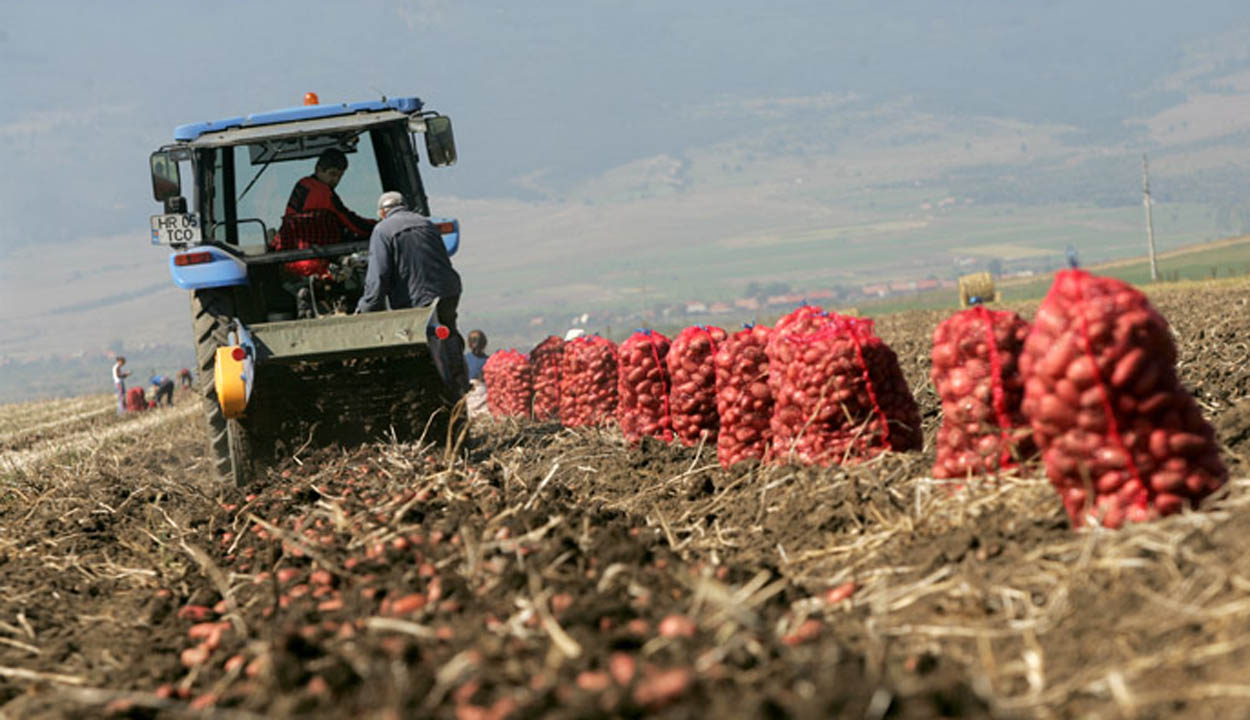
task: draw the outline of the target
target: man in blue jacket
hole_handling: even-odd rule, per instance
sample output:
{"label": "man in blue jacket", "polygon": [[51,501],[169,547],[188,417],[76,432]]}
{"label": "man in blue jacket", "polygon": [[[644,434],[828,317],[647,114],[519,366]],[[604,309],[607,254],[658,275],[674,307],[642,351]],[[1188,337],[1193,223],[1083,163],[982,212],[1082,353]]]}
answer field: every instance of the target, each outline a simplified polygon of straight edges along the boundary
{"label": "man in blue jacket", "polygon": [[461,397],[469,388],[468,375],[464,360],[464,340],[456,326],[458,304],[462,289],[460,276],[453,267],[441,234],[429,219],[408,209],[403,194],[389,190],[378,198],[378,215],[381,220],[373,227],[369,244],[369,259],[363,294],[357,306],[357,312],[430,306],[437,300],[437,321],[451,332],[445,340],[431,339],[431,353],[441,376]]}

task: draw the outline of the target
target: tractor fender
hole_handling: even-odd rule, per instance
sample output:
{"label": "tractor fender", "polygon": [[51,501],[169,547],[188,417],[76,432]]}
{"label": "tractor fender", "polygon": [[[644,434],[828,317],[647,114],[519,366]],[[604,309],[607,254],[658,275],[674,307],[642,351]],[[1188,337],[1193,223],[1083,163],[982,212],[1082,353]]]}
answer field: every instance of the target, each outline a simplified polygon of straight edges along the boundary
{"label": "tractor fender", "polygon": [[454,256],[459,248],[460,242],[460,227],[458,219],[454,218],[436,217],[430,217],[429,220],[439,229],[444,245],[447,250],[449,256]]}
{"label": "tractor fender", "polygon": [[175,285],[182,289],[192,290],[233,286],[249,284],[245,264],[222,249],[209,245],[198,245],[171,254],[169,258],[169,269]]}

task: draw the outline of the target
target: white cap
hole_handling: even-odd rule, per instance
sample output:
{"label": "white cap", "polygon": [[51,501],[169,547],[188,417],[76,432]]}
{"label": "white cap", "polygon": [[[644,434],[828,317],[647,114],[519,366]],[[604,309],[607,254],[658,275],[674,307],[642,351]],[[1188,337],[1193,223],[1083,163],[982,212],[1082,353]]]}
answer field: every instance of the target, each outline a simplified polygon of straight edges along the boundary
{"label": "white cap", "polygon": [[386,211],[393,208],[405,206],[405,198],[401,193],[394,191],[388,191],[381,194],[378,201],[378,211]]}
{"label": "white cap", "polygon": [[585,330],[580,328],[573,328],[568,331],[564,337],[565,342],[581,337],[585,336]]}

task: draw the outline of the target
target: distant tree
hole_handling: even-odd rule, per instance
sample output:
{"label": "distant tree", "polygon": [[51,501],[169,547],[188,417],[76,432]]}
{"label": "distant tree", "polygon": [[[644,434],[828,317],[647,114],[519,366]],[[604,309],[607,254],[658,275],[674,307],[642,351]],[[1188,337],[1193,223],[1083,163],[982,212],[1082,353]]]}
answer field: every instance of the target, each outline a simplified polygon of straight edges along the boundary
{"label": "distant tree", "polygon": [[998,258],[993,258],[988,261],[986,268],[992,276],[997,277],[1001,276],[1004,270],[1002,261]]}
{"label": "distant tree", "polygon": [[770,283],[762,288],[761,290],[764,296],[771,296],[791,293],[791,286],[786,283],[777,281],[777,282]]}

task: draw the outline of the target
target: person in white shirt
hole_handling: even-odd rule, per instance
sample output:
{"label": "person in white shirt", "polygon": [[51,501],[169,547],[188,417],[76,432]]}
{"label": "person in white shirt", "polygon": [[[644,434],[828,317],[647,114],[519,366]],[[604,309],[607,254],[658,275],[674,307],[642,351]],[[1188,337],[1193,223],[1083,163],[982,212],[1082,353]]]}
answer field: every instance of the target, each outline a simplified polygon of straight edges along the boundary
{"label": "person in white shirt", "polygon": [[123,356],[118,356],[112,369],[112,377],[116,390],[118,398],[118,408],[117,413],[119,416],[124,414],[126,406],[125,401],[126,388],[125,387],[125,378],[131,374],[123,369],[127,359]]}

